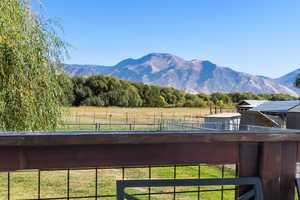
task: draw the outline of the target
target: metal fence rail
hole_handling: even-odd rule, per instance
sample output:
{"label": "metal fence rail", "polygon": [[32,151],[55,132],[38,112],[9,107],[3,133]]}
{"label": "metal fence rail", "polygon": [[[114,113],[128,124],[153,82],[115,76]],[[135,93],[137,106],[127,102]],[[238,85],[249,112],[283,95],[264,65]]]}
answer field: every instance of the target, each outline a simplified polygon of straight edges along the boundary
{"label": "metal fence rail", "polygon": [[154,130],[159,131],[163,130],[164,125],[163,122],[159,122],[161,123],[67,123],[63,124],[59,130],[90,130],[97,131],[112,130],[116,131],[119,130],[123,130],[134,131],[138,129],[145,130]]}
{"label": "metal fence rail", "polygon": [[150,180],[127,180],[117,181],[117,200],[140,200],[133,194],[129,194],[125,192],[126,188],[130,188],[153,187],[167,187],[174,186],[172,187],[181,186],[210,186],[215,185],[219,186],[242,185],[249,185],[253,186],[253,189],[238,198],[240,200],[249,200],[254,198],[256,200],[263,200],[262,188],[261,183],[259,178],[254,177],[234,178],[212,179],[214,178],[206,179],[192,179],[170,180],[166,179]]}

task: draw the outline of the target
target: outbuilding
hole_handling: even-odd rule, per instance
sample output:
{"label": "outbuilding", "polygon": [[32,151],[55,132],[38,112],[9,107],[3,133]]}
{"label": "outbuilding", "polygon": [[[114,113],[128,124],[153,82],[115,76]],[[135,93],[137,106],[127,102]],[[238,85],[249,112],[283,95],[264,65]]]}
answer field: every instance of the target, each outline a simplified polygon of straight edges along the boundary
{"label": "outbuilding", "polygon": [[287,124],[286,126],[291,129],[300,129],[300,105],[298,105],[288,110],[287,115]]}
{"label": "outbuilding", "polygon": [[204,117],[205,127],[208,128],[214,129],[229,130],[239,130],[240,121],[241,115],[240,113],[218,113],[220,114],[209,115]]}
{"label": "outbuilding", "polygon": [[300,122],[300,103],[299,99],[294,101],[267,101],[248,110],[240,111],[241,115],[241,125],[253,125],[266,126],[284,128],[291,128],[300,129],[300,123],[298,126],[296,121]]}
{"label": "outbuilding", "polygon": [[242,100],[242,101],[238,103],[236,107],[237,107],[238,112],[241,111],[246,111],[256,107],[264,103],[269,102],[266,100]]}

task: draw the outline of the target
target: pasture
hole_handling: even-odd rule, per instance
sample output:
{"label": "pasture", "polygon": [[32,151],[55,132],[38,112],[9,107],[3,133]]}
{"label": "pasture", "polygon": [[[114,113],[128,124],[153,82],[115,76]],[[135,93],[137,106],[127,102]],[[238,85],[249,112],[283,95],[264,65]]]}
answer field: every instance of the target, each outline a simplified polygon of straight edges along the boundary
{"label": "pasture", "polygon": [[95,124],[97,123],[101,123],[101,130],[161,130],[161,124],[163,120],[172,119],[190,120],[197,121],[201,121],[203,116],[207,115],[211,112],[209,108],[131,108],[109,107],[71,107],[65,109],[63,118],[63,122],[65,125],[60,127],[59,130],[80,130],[93,131],[96,129]]}
{"label": "pasture", "polygon": [[[132,108],[110,107],[70,107],[64,109],[63,123],[71,125],[62,128],[62,130],[78,129],[81,130],[95,130],[95,126],[90,124],[101,123],[107,125],[103,127],[105,131],[106,130],[119,130],[120,128],[123,130],[130,130],[129,124],[141,130],[157,130],[157,126],[153,125],[154,124],[159,125],[163,120],[172,119],[177,119],[191,121],[202,121],[204,116],[217,112],[235,112],[235,107],[215,108],[211,108],[207,107],[203,108],[151,108]],[[150,124],[148,125],[141,126],[136,126],[138,124]],[[123,124],[122,128],[121,125],[115,126],[112,124]]]}
{"label": "pasture", "polygon": [[193,119],[198,119],[210,113],[210,108],[151,108],[132,108],[110,107],[71,107],[65,109],[64,120],[67,123],[98,123],[96,122],[111,123],[154,123],[161,119],[170,118]]}
{"label": "pasture", "polygon": [[[64,199],[63,196],[67,199],[100,199],[106,200],[115,199],[116,188],[115,181],[122,179],[128,180],[133,179],[159,179],[166,178],[170,179],[179,178],[223,178],[235,176],[235,169],[231,166],[225,166],[216,165],[212,166],[204,165],[195,165],[191,166],[151,166],[134,168],[94,169],[54,170],[56,171],[18,171],[9,173],[5,172],[0,172],[0,200],[8,199],[8,193],[10,200],[31,199]],[[210,114],[210,108],[129,108],[107,107],[71,107],[64,110],[63,123],[70,125],[60,127],[59,130],[95,130],[95,123],[107,124],[100,129],[103,130],[160,130],[159,124],[162,120],[169,119],[179,119],[197,121],[201,121],[203,116]],[[170,188],[151,188],[151,199],[156,200],[178,199],[183,200],[195,199],[210,200],[222,199],[226,200],[232,199],[235,192],[232,187],[177,187],[176,189]],[[141,199],[148,199],[149,195],[149,188],[140,188],[136,189],[131,189],[127,192],[134,194],[145,194],[140,196]],[[234,108],[226,108],[225,111],[233,112]],[[149,124],[139,126],[137,124]],[[176,190],[176,197],[173,195]]]}

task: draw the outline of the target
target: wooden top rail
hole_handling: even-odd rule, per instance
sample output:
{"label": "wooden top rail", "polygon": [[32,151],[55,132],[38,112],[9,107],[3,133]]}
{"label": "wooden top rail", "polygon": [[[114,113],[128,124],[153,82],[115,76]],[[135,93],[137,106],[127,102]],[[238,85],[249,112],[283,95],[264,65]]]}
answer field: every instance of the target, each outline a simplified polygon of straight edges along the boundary
{"label": "wooden top rail", "polygon": [[258,132],[240,131],[214,131],[212,134],[212,131],[160,131],[136,131],[132,132],[124,131],[113,131],[91,132],[68,132],[22,133],[0,133],[0,146],[51,146],[74,145],[89,145],[112,144],[150,144],[191,143],[207,143],[230,142],[300,142],[300,131],[292,130],[287,131],[283,130],[281,131],[262,131]]}
{"label": "wooden top rail", "polygon": [[[294,200],[296,161],[300,162],[300,132],[288,130],[271,131],[174,131],[164,131],[160,132],[150,131],[142,131],[128,132],[124,131],[98,132],[66,132],[44,133],[0,133],[0,171],[7,171],[29,169],[58,169],[92,167],[147,166],[152,165],[208,164],[237,164],[238,177],[259,177],[262,183],[265,200]],[[248,189],[241,187],[238,192],[242,194]]]}

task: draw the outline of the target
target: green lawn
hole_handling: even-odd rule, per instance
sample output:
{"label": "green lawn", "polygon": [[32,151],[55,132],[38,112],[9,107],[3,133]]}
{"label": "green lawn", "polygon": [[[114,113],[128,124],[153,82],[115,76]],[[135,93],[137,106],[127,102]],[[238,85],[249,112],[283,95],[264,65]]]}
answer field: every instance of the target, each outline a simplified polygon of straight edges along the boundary
{"label": "green lawn", "polygon": [[[10,172],[10,199],[16,200],[19,199],[38,199],[38,171],[21,171],[19,172]],[[67,196],[67,171],[60,170],[62,171],[41,171],[40,198],[57,198]],[[91,196],[95,195],[95,185],[96,169],[87,169],[85,170],[70,170],[70,197]],[[98,181],[98,195],[116,195],[116,189],[115,182],[122,179],[122,169],[118,168],[113,169],[97,169]],[[174,179],[174,167],[151,167],[151,179]],[[124,179],[149,179],[149,168],[125,168],[124,173]],[[199,170],[198,166],[176,166],[176,178],[198,178],[199,174]],[[208,166],[204,165],[200,167],[200,178],[222,178],[222,166]],[[198,187],[177,187],[176,192],[185,191],[197,191],[195,192],[180,194],[176,194],[176,199],[186,200],[193,199],[197,199],[198,195]],[[0,199],[7,199],[8,174],[3,171],[0,175]],[[201,200],[216,200],[221,199],[222,194],[220,191],[214,192],[210,192],[200,192]],[[165,194],[163,195],[151,195],[151,199],[156,200],[161,199],[165,200],[169,199],[173,199],[173,194]],[[148,188],[137,188],[127,190],[128,193],[133,194],[148,193]],[[169,188],[151,188],[151,193],[164,192],[173,192],[174,188],[167,187]],[[224,167],[224,177],[234,177],[234,170],[228,167]],[[224,191],[223,195],[225,200],[233,199],[234,191]],[[221,189],[221,187],[215,187],[201,187],[200,190],[210,190]],[[139,199],[148,199],[148,195],[141,195]],[[97,199],[115,199],[115,197],[103,197]],[[232,186],[228,187],[224,187],[227,189],[235,187]],[[86,199],[96,199],[94,198],[83,198]]]}

